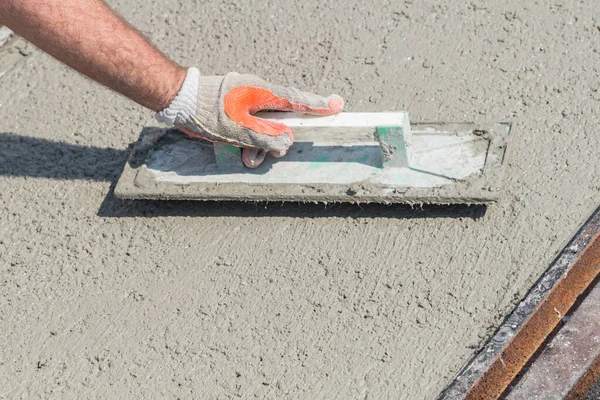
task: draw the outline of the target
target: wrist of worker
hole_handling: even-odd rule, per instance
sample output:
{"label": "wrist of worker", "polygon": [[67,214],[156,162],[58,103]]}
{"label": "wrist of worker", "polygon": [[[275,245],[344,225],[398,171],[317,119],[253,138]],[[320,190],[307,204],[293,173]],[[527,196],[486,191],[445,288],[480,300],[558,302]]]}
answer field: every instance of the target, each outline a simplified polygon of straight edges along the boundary
{"label": "wrist of worker", "polygon": [[180,125],[189,120],[191,116],[195,114],[198,108],[198,91],[201,78],[199,70],[193,66],[187,69],[186,76],[182,84],[175,97],[166,108],[156,113],[155,117],[158,121],[166,124],[167,126]]}

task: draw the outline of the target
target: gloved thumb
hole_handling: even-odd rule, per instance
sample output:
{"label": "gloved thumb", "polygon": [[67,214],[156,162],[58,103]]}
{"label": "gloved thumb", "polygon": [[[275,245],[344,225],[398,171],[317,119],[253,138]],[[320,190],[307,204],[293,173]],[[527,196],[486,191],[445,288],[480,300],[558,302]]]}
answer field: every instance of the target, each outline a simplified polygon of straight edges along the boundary
{"label": "gloved thumb", "polygon": [[[266,155],[266,151],[262,149],[250,148],[243,148],[242,151],[242,160],[245,166],[253,169],[258,167],[264,160]],[[287,150],[279,152],[273,150],[269,152],[274,156],[278,158],[282,157],[287,154]]]}

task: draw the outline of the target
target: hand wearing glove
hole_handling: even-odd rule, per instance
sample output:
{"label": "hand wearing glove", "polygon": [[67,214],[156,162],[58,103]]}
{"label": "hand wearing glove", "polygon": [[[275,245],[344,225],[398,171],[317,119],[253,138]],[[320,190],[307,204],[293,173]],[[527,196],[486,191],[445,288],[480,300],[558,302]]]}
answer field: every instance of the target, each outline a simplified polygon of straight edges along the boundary
{"label": "hand wearing glove", "polygon": [[332,115],[342,111],[344,103],[341,97],[333,95],[326,98],[310,93],[303,92],[297,89],[269,84],[256,76],[231,72],[224,76],[201,76],[197,68],[189,68],[184,82],[178,94],[168,107],[156,115],[158,120],[170,126],[174,126],[191,136],[205,139],[210,141],[227,143],[242,148],[242,160],[247,167],[256,168],[263,161],[267,150],[276,157],[281,157],[286,154],[294,139],[290,128],[283,124],[272,122],[252,116],[258,111],[267,110],[289,111],[321,115]]}

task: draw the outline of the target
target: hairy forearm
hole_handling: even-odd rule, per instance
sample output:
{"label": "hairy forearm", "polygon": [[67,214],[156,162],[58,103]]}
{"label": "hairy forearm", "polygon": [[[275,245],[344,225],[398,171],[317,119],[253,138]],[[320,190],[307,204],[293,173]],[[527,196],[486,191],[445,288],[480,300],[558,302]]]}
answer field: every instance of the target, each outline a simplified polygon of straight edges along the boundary
{"label": "hairy forearm", "polygon": [[118,16],[100,0],[0,0],[0,26],[5,25],[44,51],[81,73],[128,97],[138,103],[154,111],[159,111],[167,107],[178,91],[185,77],[186,70],[170,60],[154,47],[150,42]]}

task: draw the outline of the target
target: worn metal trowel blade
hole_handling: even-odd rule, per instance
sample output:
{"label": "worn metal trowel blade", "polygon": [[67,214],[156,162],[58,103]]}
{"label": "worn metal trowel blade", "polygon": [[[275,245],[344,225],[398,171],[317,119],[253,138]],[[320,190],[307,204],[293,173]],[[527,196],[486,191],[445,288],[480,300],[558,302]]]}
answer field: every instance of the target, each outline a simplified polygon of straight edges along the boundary
{"label": "worn metal trowel blade", "polygon": [[263,117],[289,124],[295,136],[295,143],[285,157],[278,159],[268,156],[264,163],[256,169],[244,168],[239,157],[239,150],[189,137],[175,130],[145,127],[133,150],[115,189],[116,196],[129,199],[283,201],[466,204],[489,204],[498,199],[511,124],[505,123],[478,125],[467,123],[409,123],[407,113],[389,113],[343,113],[330,117],[313,117],[279,113],[264,113]]}

